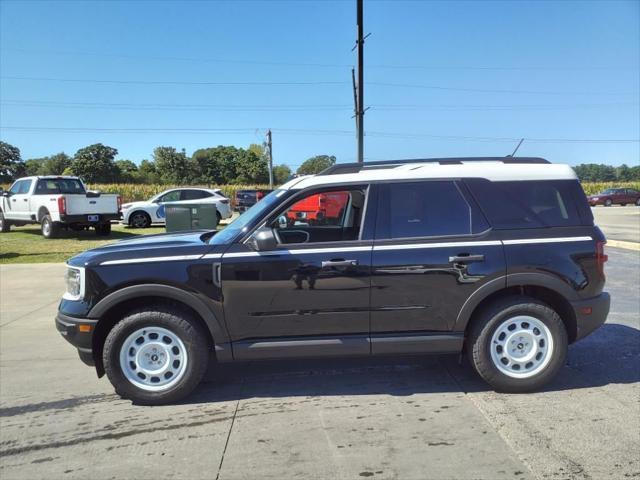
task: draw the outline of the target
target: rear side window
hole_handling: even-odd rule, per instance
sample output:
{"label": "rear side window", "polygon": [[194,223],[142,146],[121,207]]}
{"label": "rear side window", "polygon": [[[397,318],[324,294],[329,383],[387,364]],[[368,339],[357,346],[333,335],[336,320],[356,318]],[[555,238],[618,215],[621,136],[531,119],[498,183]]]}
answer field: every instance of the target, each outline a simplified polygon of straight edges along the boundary
{"label": "rear side window", "polygon": [[208,192],[201,190],[183,190],[182,193],[181,199],[184,200],[192,200],[205,198],[210,196],[212,195]]}
{"label": "rear side window", "polygon": [[420,182],[385,184],[380,185],[378,220],[376,226],[376,239],[390,239],[466,235],[486,230],[488,226],[477,210],[468,203],[455,181],[424,181]]}
{"label": "rear side window", "polygon": [[493,182],[482,179],[470,179],[465,182],[494,228],[499,229],[532,228],[570,226],[582,225],[593,221],[583,192],[577,181],[527,181]]}

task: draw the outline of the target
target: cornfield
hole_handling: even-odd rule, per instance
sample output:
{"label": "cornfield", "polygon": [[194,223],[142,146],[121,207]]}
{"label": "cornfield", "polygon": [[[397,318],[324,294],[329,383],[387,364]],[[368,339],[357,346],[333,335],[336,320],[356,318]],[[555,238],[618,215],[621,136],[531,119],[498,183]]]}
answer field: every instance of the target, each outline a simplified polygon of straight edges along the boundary
{"label": "cornfield", "polygon": [[[94,184],[89,186],[90,189],[100,191],[104,193],[116,193],[122,196],[123,203],[137,201],[146,200],[161,192],[170,188],[176,187],[176,185],[150,184]],[[596,194],[608,188],[616,187],[640,189],[640,182],[586,182],[582,183],[583,189],[587,195]],[[267,189],[269,185],[197,185],[197,186],[209,188],[220,188],[225,196],[235,201],[235,191],[243,189]],[[0,184],[1,187],[6,190],[11,186],[8,184]]]}

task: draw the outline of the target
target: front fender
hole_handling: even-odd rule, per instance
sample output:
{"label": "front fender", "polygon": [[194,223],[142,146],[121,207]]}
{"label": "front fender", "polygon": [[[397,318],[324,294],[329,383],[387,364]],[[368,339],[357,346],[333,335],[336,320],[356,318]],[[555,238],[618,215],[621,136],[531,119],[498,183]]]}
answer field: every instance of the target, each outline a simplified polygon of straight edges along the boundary
{"label": "front fender", "polygon": [[196,311],[205,323],[213,339],[217,357],[219,361],[231,360],[230,338],[223,324],[216,316],[212,310],[198,294],[172,286],[160,284],[140,284],[126,287],[109,294],[92,307],[87,316],[92,319],[100,319],[110,310],[123,302],[137,298],[152,297],[168,298],[184,304]]}

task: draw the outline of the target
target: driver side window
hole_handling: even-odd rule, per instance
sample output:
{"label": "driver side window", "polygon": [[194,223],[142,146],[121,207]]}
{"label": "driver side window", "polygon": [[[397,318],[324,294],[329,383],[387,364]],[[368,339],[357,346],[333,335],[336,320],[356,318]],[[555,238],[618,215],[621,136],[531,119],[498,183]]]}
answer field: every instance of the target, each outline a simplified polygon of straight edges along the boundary
{"label": "driver side window", "polygon": [[279,244],[334,242],[358,240],[362,223],[366,194],[366,190],[362,188],[355,188],[347,189],[346,188],[311,193],[298,200],[281,213],[271,226],[275,232]]}

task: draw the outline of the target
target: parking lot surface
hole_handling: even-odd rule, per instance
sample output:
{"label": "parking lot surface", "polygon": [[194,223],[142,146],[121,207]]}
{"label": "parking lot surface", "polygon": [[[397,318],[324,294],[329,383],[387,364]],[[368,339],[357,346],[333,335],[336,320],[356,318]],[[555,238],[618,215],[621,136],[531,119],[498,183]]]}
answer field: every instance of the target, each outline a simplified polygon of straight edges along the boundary
{"label": "parking lot surface", "polygon": [[608,285],[613,301],[608,323],[590,337],[570,347],[567,364],[557,379],[543,392],[524,395],[495,394],[455,357],[422,357],[273,362],[224,367],[211,375],[192,397],[177,406],[139,407],[118,398],[105,378],[98,380],[93,370],[83,365],[70,345],[55,330],[53,319],[63,287],[61,264],[5,265],[0,267],[0,479],[67,478],[155,478],[229,479],[254,478],[493,479],[640,478],[640,302],[637,291],[640,280],[640,256],[638,252],[609,248]]}
{"label": "parking lot surface", "polygon": [[606,233],[607,239],[634,242],[640,242],[640,208],[633,206],[626,206],[624,207],[618,206],[606,207],[599,206],[591,208],[596,222]]}

